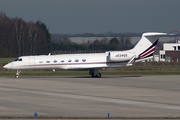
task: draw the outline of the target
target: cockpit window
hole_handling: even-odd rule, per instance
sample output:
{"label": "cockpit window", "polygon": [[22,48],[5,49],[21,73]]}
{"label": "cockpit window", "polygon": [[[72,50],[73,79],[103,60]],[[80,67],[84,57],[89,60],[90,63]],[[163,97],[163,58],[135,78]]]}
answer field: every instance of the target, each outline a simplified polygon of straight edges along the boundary
{"label": "cockpit window", "polygon": [[13,61],[18,61],[20,59],[18,58]]}
{"label": "cockpit window", "polygon": [[18,58],[13,61],[22,61],[22,58]]}

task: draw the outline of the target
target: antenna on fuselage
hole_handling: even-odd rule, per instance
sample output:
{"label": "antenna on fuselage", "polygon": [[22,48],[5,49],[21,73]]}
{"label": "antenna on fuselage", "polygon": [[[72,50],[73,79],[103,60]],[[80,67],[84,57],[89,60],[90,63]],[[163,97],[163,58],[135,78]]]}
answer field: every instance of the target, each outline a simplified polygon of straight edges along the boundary
{"label": "antenna on fuselage", "polygon": [[52,54],[50,53],[47,55],[50,56]]}

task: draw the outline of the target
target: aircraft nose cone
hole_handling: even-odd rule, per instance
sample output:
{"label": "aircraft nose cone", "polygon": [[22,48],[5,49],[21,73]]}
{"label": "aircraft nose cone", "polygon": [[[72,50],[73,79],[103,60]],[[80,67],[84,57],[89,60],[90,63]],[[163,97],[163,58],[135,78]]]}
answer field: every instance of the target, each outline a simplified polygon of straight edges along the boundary
{"label": "aircraft nose cone", "polygon": [[10,64],[7,64],[3,66],[3,68],[8,69],[11,67]]}

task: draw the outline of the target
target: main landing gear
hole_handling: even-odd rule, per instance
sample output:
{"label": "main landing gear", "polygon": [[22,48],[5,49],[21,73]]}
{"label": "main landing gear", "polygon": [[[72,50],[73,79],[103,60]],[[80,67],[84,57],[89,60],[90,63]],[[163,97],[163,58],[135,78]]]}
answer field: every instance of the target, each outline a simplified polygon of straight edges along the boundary
{"label": "main landing gear", "polygon": [[99,77],[101,77],[101,73],[98,72],[98,69],[93,69],[89,71],[89,74],[93,77],[101,78]]}
{"label": "main landing gear", "polygon": [[22,72],[17,70],[17,72],[15,76],[15,78],[19,78],[20,73]]}

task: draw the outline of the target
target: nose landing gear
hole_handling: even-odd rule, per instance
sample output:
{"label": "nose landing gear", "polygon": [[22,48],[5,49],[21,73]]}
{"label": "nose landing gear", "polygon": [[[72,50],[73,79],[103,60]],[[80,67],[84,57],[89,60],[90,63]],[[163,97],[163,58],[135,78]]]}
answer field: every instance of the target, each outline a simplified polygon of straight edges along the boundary
{"label": "nose landing gear", "polygon": [[15,78],[19,78],[20,73],[22,72],[17,70],[17,72],[15,76]]}

